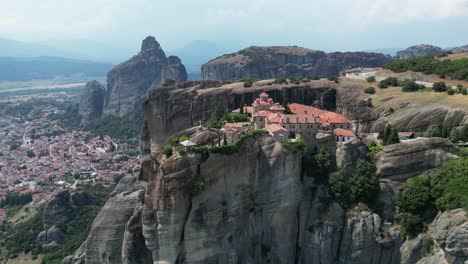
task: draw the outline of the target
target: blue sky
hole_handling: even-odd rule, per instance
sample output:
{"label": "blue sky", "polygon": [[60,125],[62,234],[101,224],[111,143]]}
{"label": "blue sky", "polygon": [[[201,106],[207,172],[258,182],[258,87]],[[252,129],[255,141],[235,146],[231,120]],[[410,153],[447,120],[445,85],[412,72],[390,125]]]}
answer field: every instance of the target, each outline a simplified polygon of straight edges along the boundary
{"label": "blue sky", "polygon": [[464,45],[468,44],[468,0],[325,0],[196,0],[172,0],[168,1],[144,0],[0,0],[2,7],[0,11],[0,37],[30,42],[49,43],[68,43],[88,41],[97,45],[111,46],[118,50],[126,50],[130,52],[137,50],[142,39],[148,35],[154,35],[165,49],[173,49],[181,47],[194,40],[209,40],[224,46],[228,49],[235,49],[252,45],[296,45],[328,51],[341,50],[361,50],[379,48],[404,48],[414,44],[425,43],[439,45],[444,47]]}

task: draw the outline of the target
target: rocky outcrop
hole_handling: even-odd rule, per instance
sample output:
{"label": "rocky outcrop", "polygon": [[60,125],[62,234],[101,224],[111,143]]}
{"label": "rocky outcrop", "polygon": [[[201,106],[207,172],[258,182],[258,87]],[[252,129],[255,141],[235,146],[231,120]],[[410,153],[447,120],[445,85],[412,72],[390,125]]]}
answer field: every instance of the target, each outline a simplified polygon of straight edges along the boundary
{"label": "rocky outcrop", "polygon": [[349,141],[345,143],[336,150],[336,159],[337,167],[340,168],[341,173],[346,176],[350,176],[354,169],[358,160],[367,158],[368,151],[366,146],[360,139],[356,138],[355,140]]}
{"label": "rocky outcrop", "polygon": [[96,197],[95,197],[84,192],[79,192],[71,193],[67,190],[66,190],[59,193],[45,206],[43,214],[44,227],[47,229],[55,225],[56,226],[67,224],[78,211],[80,207],[87,205],[92,205],[97,203]]}
{"label": "rocky outcrop", "polygon": [[376,159],[377,173],[381,173],[384,178],[394,180],[403,181],[411,177],[419,175],[425,171],[441,166],[444,162],[459,158],[454,154],[459,149],[448,140],[440,138],[426,138],[424,139],[419,139],[409,142],[401,143],[385,146],[384,150],[376,155]]}
{"label": "rocky outcrop", "polygon": [[160,146],[167,143],[169,137],[179,132],[191,127],[198,126],[200,122],[204,123],[208,120],[212,112],[221,104],[225,106],[227,110],[231,111],[239,107],[242,100],[248,105],[252,103],[259,94],[264,91],[268,93],[276,102],[283,102],[284,98],[291,102],[296,102],[331,110],[335,108],[335,100],[334,82],[327,81],[325,82],[313,81],[299,85],[292,84],[288,85],[278,85],[276,84],[257,86],[246,89],[242,83],[232,84],[228,84],[220,86],[220,82],[202,81],[200,82],[189,82],[171,87],[164,87],[151,90],[144,104],[144,109],[147,120],[152,120],[148,124],[149,134],[158,136],[151,136],[151,142]]}
{"label": "rocky outcrop", "polygon": [[[141,206],[144,198],[144,192],[145,184],[141,181],[137,181],[137,176],[126,176],[121,181],[107,202],[94,220],[91,230],[86,240],[73,256],[70,256],[64,259],[64,263],[72,264],[85,263],[89,263],[102,264],[106,263],[113,264],[123,263],[122,252],[123,244],[127,245],[126,250],[134,244],[130,241],[132,237],[125,236],[125,230],[131,228],[127,226],[128,221],[133,218],[138,206]],[[140,252],[144,251],[144,247],[132,252]],[[138,229],[134,229],[136,237],[138,235]]]}
{"label": "rocky outcrop", "polygon": [[468,220],[466,213],[463,209],[456,209],[442,213],[437,216],[429,227],[426,234],[422,234],[413,239],[408,239],[401,248],[402,264],[418,263],[419,264],[441,264],[445,263],[456,264],[462,264],[468,262]]}
{"label": "rocky outcrop", "polygon": [[336,94],[337,101],[336,102],[337,111],[345,115],[355,123],[356,129],[360,132],[380,132],[388,125],[393,125],[400,131],[408,131],[423,132],[433,125],[442,124],[448,127],[456,127],[464,124],[468,124],[468,109],[465,107],[454,107],[437,103],[432,103],[418,107],[406,108],[411,102],[394,108],[395,113],[388,113],[388,107],[383,103],[376,107],[361,98],[363,87],[359,84],[339,84]]}
{"label": "rocky outcrop", "polygon": [[406,59],[411,57],[420,56],[424,56],[428,55],[433,56],[445,53],[445,52],[446,51],[439,47],[430,45],[422,44],[418,45],[412,46],[404,50],[398,51],[396,55],[397,59]]}
{"label": "rocky outcrop", "polygon": [[107,91],[104,109],[104,115],[111,115],[122,116],[132,111],[139,106],[151,85],[162,86],[168,78],[177,81],[185,81],[187,78],[187,73],[184,66],[179,58],[174,56],[166,57],[166,55],[154,37],[148,37],[143,41],[141,50],[138,54],[129,60],[118,65],[111,70],[107,77]]}
{"label": "rocky outcrop", "polygon": [[377,53],[355,52],[337,52],[328,54],[323,52],[295,46],[281,46],[263,47],[253,46],[238,52],[225,55],[212,60],[202,66],[202,76],[204,80],[230,80],[248,78],[264,79],[282,77],[298,77],[317,76],[322,77],[337,76],[343,69],[358,67],[375,67],[382,66],[391,60],[384,55]]}
{"label": "rocky outcrop", "polygon": [[84,126],[91,121],[102,116],[103,106],[104,106],[104,102],[106,91],[103,85],[96,81],[92,81],[87,83],[79,104],[79,114],[81,117],[81,122]]}

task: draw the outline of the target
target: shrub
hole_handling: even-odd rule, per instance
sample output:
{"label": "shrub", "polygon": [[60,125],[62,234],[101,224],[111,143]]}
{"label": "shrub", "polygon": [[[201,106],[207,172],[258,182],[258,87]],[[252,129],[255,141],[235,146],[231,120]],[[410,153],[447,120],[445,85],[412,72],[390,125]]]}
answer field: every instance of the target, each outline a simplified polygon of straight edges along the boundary
{"label": "shrub", "polygon": [[329,182],[330,188],[331,193],[337,202],[344,208],[349,208],[351,201],[348,182],[348,179],[345,177],[339,172],[335,172],[335,173],[330,174]]}
{"label": "shrub", "polygon": [[369,87],[365,89],[364,88],[364,92],[368,94],[375,94],[375,92],[376,92],[374,87]]}
{"label": "shrub", "polygon": [[165,146],[162,151],[162,155],[163,154],[167,157],[165,158],[170,158],[168,157],[172,156],[173,152],[173,150],[171,146]]}
{"label": "shrub", "polygon": [[235,113],[228,113],[227,115],[226,113],[223,119],[228,122],[231,123],[241,122],[245,122],[248,121],[248,117],[247,114]]}
{"label": "shrub", "polygon": [[178,150],[179,155],[181,155],[181,156],[186,154],[187,152],[188,151],[184,148],[182,148]]}
{"label": "shrub", "polygon": [[447,86],[445,82],[436,82],[435,84],[434,82],[432,89],[436,92],[445,92],[447,90]]}
{"label": "shrub", "polygon": [[367,82],[372,83],[372,82],[376,82],[376,80],[375,76],[370,76],[372,77],[368,77],[367,80],[366,78]]}
{"label": "shrub", "polygon": [[197,168],[197,172],[192,182],[192,195],[197,195],[203,192],[205,187],[205,184],[204,179],[201,175],[201,168],[200,164],[198,164]]}
{"label": "shrub", "polygon": [[466,87],[462,87],[461,90],[461,94],[464,95],[468,95],[468,91]]}
{"label": "shrub", "polygon": [[454,95],[455,93],[456,92],[452,89],[450,87],[447,91],[447,94],[450,95]]}
{"label": "shrub", "polygon": [[299,138],[295,140],[297,141],[283,141],[281,142],[281,146],[289,151],[294,152],[301,151],[305,148],[305,144],[302,138]]}
{"label": "shrub", "polygon": [[417,91],[421,89],[425,89],[425,86],[421,84],[418,84],[414,81],[407,79],[400,82],[400,86],[402,86],[402,91],[405,92],[413,92]]}
{"label": "shrub", "polygon": [[405,239],[408,235],[410,238],[416,236],[420,233],[424,231],[425,227],[425,224],[423,220],[419,215],[415,215],[408,213],[401,213],[397,215],[396,216],[396,220],[400,225],[400,236]]}
{"label": "shrub", "polygon": [[387,78],[381,81],[380,80],[379,87],[382,88],[386,88],[392,86],[396,87],[397,85],[398,87],[398,79],[395,77],[387,77]]}

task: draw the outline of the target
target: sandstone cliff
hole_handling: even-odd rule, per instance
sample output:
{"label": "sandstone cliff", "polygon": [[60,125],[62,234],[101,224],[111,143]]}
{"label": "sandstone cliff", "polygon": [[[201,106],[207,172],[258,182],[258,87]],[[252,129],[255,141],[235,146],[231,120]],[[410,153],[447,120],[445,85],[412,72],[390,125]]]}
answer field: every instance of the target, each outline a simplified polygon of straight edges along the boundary
{"label": "sandstone cliff", "polygon": [[397,59],[405,59],[416,56],[421,56],[430,55],[432,56],[442,54],[446,52],[441,48],[436,46],[421,44],[419,45],[412,46],[404,50],[398,51],[396,55]]}
{"label": "sandstone cliff", "polygon": [[212,60],[202,66],[202,77],[206,80],[229,80],[247,78],[252,78],[261,79],[283,77],[299,77],[316,76],[323,77],[336,76],[344,69],[358,67],[375,67],[382,66],[391,59],[382,54],[375,53],[355,52],[337,52],[328,54],[323,52],[294,46],[294,47],[281,46],[263,47],[252,46],[239,52],[225,55]]}
{"label": "sandstone cliff", "polygon": [[143,42],[140,52],[129,60],[118,65],[109,72],[107,78],[107,91],[104,109],[104,114],[109,115],[123,116],[139,106],[151,85],[160,86],[165,83],[168,78],[177,81],[185,81],[187,77],[186,69],[179,58],[174,56],[167,57],[160,45],[153,37],[147,37]]}
{"label": "sandstone cliff", "polygon": [[87,83],[79,104],[79,114],[81,117],[81,123],[85,125],[91,121],[102,116],[104,101],[106,95],[106,91],[103,85],[96,81],[92,81]]}

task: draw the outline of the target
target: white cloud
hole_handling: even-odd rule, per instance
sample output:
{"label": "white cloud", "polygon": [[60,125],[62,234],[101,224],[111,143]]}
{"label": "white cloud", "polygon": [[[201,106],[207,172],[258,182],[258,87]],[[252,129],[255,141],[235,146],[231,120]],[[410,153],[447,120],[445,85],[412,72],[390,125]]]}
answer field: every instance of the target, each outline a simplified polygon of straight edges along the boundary
{"label": "white cloud", "polygon": [[430,21],[446,19],[468,15],[468,0],[355,0],[351,9],[349,21],[348,28],[357,28],[363,26],[394,24],[400,24],[411,23],[417,21]]}

